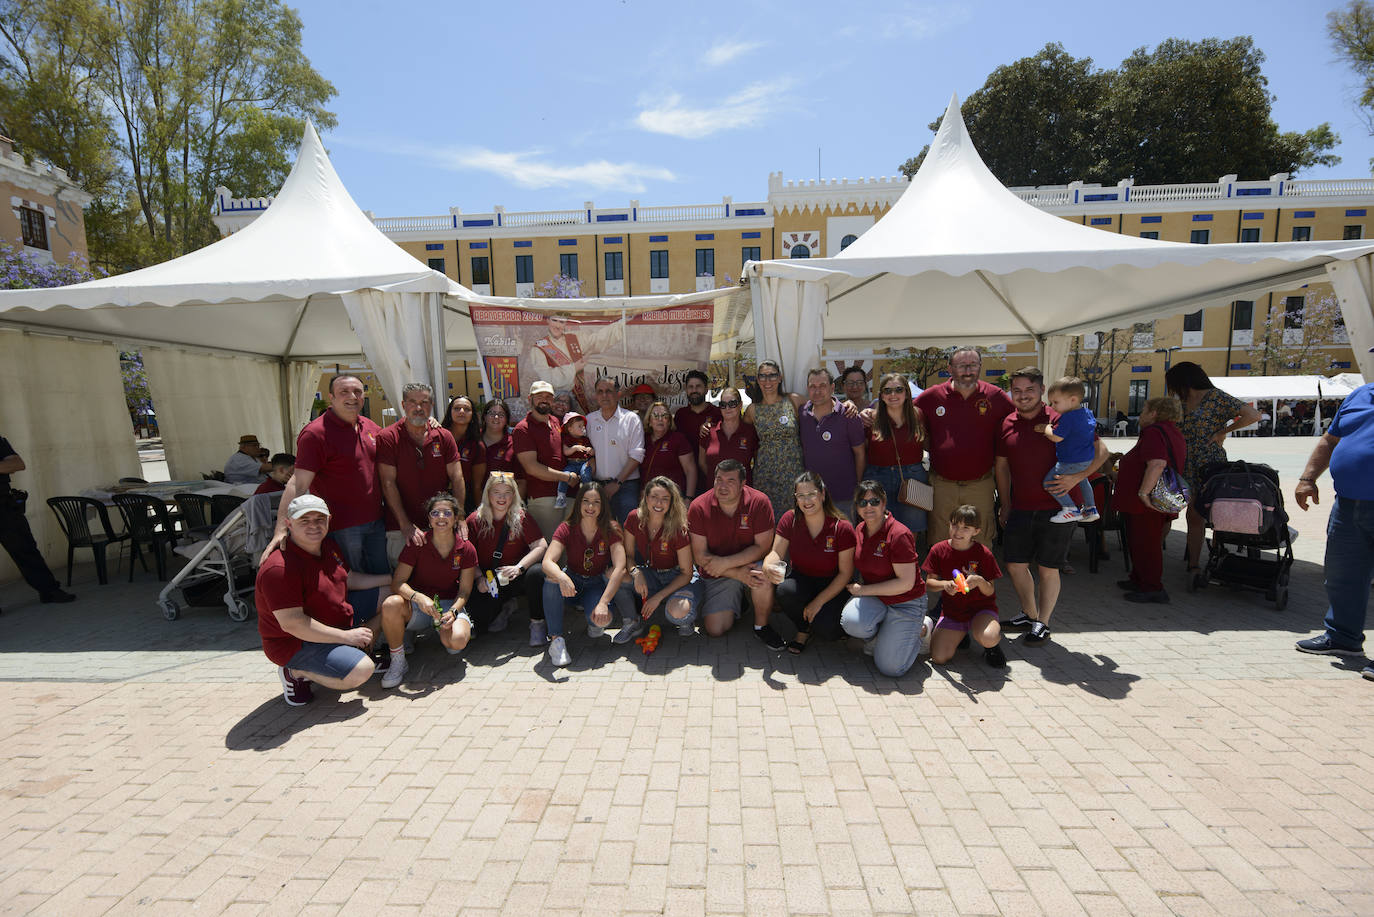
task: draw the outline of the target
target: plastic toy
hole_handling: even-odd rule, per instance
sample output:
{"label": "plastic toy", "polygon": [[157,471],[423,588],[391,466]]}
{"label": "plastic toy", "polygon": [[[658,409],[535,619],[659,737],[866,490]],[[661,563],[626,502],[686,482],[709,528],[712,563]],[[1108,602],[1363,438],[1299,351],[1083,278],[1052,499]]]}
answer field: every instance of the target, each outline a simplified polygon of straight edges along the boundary
{"label": "plastic toy", "polygon": [[658,646],[661,636],[661,627],[655,624],[650,627],[646,636],[639,638],[635,641],[642,649],[645,655],[650,655],[654,653]]}
{"label": "plastic toy", "polygon": [[953,570],[953,581],[958,592],[962,594],[967,594],[971,588],[965,576],[958,568]]}
{"label": "plastic toy", "polygon": [[494,601],[499,598],[499,589],[498,584],[491,569],[485,572],[488,593]]}

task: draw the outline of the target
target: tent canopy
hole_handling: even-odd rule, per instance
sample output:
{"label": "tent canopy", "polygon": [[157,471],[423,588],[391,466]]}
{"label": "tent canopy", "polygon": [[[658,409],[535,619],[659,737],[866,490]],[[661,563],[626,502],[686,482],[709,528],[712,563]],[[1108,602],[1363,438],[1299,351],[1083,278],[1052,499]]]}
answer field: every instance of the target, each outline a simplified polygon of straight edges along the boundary
{"label": "tent canopy", "polygon": [[1344,386],[1319,375],[1296,375],[1292,376],[1236,376],[1213,379],[1214,386],[1243,401],[1254,401],[1280,399],[1295,399],[1310,400],[1319,398],[1341,398],[1348,393]]}
{"label": "tent canopy", "polygon": [[[795,332],[805,337],[804,349],[817,356],[822,339],[829,346],[905,342],[927,345],[986,344],[1032,339],[1041,344],[1047,373],[1059,374],[1068,350],[1067,338],[1047,348],[1047,339],[1117,327],[1328,279],[1336,285],[1352,341],[1367,376],[1374,368],[1365,365],[1374,334],[1367,293],[1374,281],[1369,268],[1372,241],[1193,245],[1110,233],[1061,219],[1019,199],[997,181],[970,142],[956,98],[952,98],[939,130],[917,175],[889,212],[840,254],[832,258],[752,262],[744,271],[755,287],[755,328],[761,356],[807,358],[785,342]],[[1335,265],[1361,265],[1338,280]]]}

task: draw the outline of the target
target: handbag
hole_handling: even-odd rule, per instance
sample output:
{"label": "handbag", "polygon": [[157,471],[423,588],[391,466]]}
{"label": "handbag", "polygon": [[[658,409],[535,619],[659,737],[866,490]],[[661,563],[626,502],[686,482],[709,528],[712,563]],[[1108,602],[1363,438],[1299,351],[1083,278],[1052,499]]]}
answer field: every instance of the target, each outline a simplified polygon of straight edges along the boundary
{"label": "handbag", "polygon": [[900,482],[898,490],[898,501],[905,505],[927,511],[933,510],[933,486],[916,478],[907,479],[902,472],[902,465],[899,454],[897,468]]}
{"label": "handbag", "polygon": [[1172,464],[1166,467],[1158,480],[1150,491],[1146,501],[1151,508],[1165,515],[1177,515],[1183,512],[1189,504],[1191,495],[1187,481],[1174,468],[1178,461],[1173,452],[1172,442],[1166,434],[1160,434],[1165,436],[1166,444]]}

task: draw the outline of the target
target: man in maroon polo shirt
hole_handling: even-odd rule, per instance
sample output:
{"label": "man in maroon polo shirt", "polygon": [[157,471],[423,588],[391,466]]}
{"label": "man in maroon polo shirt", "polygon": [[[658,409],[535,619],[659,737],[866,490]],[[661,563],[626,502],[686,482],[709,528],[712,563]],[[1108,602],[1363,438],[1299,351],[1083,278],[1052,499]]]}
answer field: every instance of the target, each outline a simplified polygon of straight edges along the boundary
{"label": "man in maroon polo shirt", "polygon": [[727,633],[742,610],[745,591],[749,590],[754,607],[754,632],[770,649],[781,650],[786,644],[768,623],[773,603],[773,585],[764,578],[758,586],[752,583],[749,574],[772,546],[774,520],[771,503],[764,494],[744,484],[744,466],[736,459],[725,459],[716,466],[713,488],[692,501],[688,513],[688,525],[694,558],[703,581],[704,591],[700,617],[708,636],[721,636]]}
{"label": "man in maroon polo shirt", "polygon": [[542,532],[553,533],[569,511],[555,506],[558,483],[565,482],[572,486],[580,484],[579,472],[561,470],[567,462],[562,451],[561,424],[559,418],[552,416],[554,390],[551,384],[543,380],[531,383],[529,398],[530,412],[512,430],[513,449],[526,474],[527,488],[526,509],[538,524]]}
{"label": "man in maroon polo shirt", "polygon": [[[288,505],[299,495],[310,493],[323,499],[330,509],[330,536],[339,547],[351,570],[368,574],[389,574],[380,484],[376,468],[376,448],[380,427],[361,413],[365,396],[362,381],[354,375],[342,374],[329,380],[330,407],[306,426],[298,436],[295,471],[282,494],[275,535],[262,557],[263,561],[285,539]],[[379,614],[380,595],[377,587],[350,591],[348,600],[359,624]]]}
{"label": "man in maroon polo shirt", "polygon": [[[929,514],[929,544],[935,544],[948,538],[948,520],[952,511],[960,505],[971,504],[978,508],[984,519],[992,519],[994,504],[994,448],[1002,422],[1014,409],[1009,396],[998,387],[981,379],[982,361],[976,348],[956,349],[949,359],[950,381],[925,389],[915,400],[916,407],[922,412],[929,434],[927,447],[930,457],[933,507]],[[992,526],[985,526],[976,538],[987,546],[992,544]]]}
{"label": "man in maroon polo shirt", "polygon": [[[1095,441],[1095,454],[1087,470],[1077,474],[1059,476],[1048,488],[1042,481],[1056,463],[1055,446],[1035,427],[1056,422],[1059,415],[1043,403],[1043,376],[1037,367],[1025,367],[1012,374],[1009,393],[1015,412],[1003,420],[996,445],[995,476],[1001,498],[1000,519],[1004,527],[1003,540],[1004,560],[1011,580],[1021,602],[1022,611],[1006,622],[1012,626],[1030,625],[1027,643],[1040,643],[1049,637],[1048,625],[1060,591],[1060,574],[1076,524],[1051,524],[1050,520],[1061,508],[1052,494],[1070,492],[1107,459],[1108,451],[1100,439]],[[1031,574],[1030,565],[1033,561],[1038,568],[1038,584]]]}
{"label": "man in maroon polo shirt", "polygon": [[[684,382],[684,393],[688,403],[674,413],[674,428],[681,432],[691,446],[693,456],[697,456],[697,447],[702,444],[701,429],[722,422],[722,416],[720,408],[706,401],[709,380],[705,373],[697,370],[687,372]],[[704,481],[704,470],[698,466],[698,490],[708,487],[708,482]],[[695,494],[684,494],[688,499],[692,498]]]}
{"label": "man in maroon polo shirt", "polygon": [[422,544],[427,520],[424,507],[430,497],[446,491],[455,497],[460,508],[464,505],[465,487],[456,441],[447,429],[429,424],[433,411],[432,387],[423,383],[413,382],[405,385],[402,391],[402,418],[382,431],[377,440],[377,470],[389,520],[396,528],[387,535],[389,559],[398,556],[405,543]]}

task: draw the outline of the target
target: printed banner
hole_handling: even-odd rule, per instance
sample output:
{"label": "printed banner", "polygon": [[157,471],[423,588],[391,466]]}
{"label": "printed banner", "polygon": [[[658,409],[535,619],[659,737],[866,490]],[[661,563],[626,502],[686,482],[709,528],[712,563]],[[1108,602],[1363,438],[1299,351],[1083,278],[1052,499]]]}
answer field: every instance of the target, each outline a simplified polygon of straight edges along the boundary
{"label": "printed banner", "polygon": [[654,388],[658,398],[676,407],[686,403],[682,391],[685,374],[692,369],[707,370],[714,324],[714,304],[707,302],[632,314],[617,310],[570,313],[558,310],[552,301],[548,310],[471,305],[470,310],[488,393],[507,402],[514,418],[523,417],[527,410],[526,399],[530,385],[536,380],[548,381],[558,393],[570,392],[574,407],[585,413],[595,409],[594,389],[597,379],[611,377],[619,379],[625,404],[633,387],[646,382]]}

